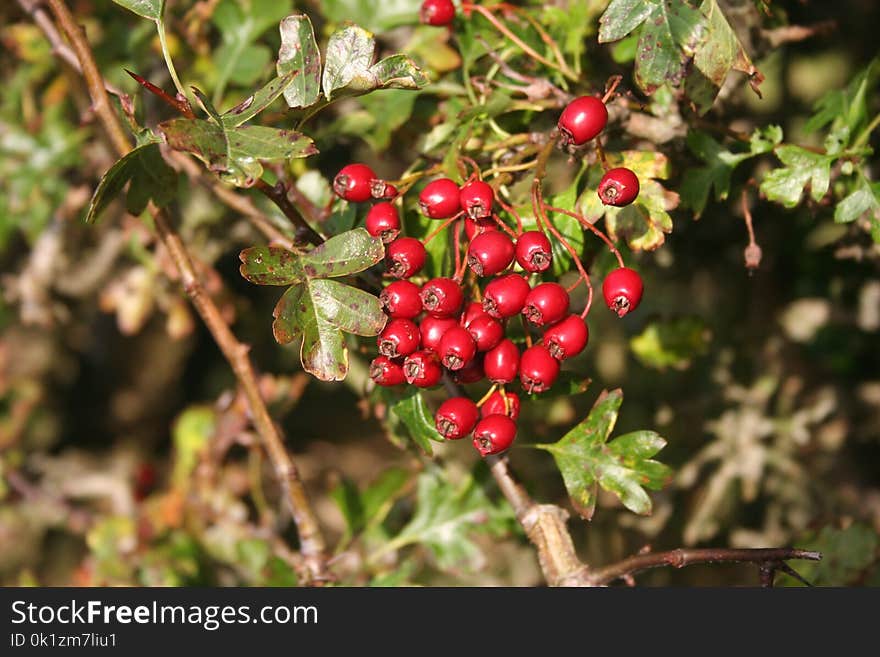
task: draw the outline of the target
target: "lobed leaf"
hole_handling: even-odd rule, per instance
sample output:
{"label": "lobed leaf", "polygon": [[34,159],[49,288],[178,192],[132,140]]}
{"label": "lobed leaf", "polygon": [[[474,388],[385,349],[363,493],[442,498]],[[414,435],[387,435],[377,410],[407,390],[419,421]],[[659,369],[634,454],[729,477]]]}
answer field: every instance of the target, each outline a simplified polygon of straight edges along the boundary
{"label": "lobed leaf", "polygon": [[292,81],[283,91],[286,102],[290,108],[308,107],[317,102],[321,89],[321,55],[315,38],[314,31],[310,18],[303,13],[285,17],[280,23],[281,44],[278,56],[277,71],[279,75],[293,75]]}

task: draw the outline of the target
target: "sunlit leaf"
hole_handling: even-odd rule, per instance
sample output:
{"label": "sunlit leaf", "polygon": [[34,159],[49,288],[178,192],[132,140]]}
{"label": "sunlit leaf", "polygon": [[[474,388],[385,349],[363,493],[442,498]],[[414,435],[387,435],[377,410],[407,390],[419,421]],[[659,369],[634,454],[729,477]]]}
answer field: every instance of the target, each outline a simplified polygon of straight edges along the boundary
{"label": "sunlit leaf", "polygon": [[303,14],[286,16],[280,25],[281,41],[277,65],[278,76],[293,75],[293,80],[284,90],[285,100],[290,108],[309,107],[318,100],[321,88],[321,56],[315,38],[313,26],[308,16]]}

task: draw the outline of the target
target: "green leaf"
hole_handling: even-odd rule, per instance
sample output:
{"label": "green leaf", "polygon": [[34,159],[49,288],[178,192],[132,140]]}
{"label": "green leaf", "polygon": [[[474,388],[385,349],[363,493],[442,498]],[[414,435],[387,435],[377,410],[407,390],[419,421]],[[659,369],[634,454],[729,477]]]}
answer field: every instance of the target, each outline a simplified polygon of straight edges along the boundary
{"label": "green leaf", "polygon": [[665,235],[672,231],[673,223],[668,211],[678,206],[678,195],[665,189],[657,181],[648,179],[642,182],[639,195],[635,202],[622,208],[605,207],[605,221],[609,236],[612,240],[625,239],[630,249],[637,251],[641,250],[652,251],[660,247],[665,241]]}
{"label": "green leaf", "polygon": [[321,10],[326,17],[337,23],[348,21],[361,25],[375,32],[385,31],[401,25],[418,23],[418,14],[421,4],[421,0],[384,0],[380,3],[373,0],[321,0]]}
{"label": "green leaf", "polygon": [[693,358],[706,353],[711,336],[710,332],[704,321],[698,317],[682,317],[666,321],[656,320],[650,322],[640,334],[631,339],[630,345],[636,357],[646,366],[661,370],[671,367],[682,370],[689,366]]}
{"label": "green leaf", "polygon": [[241,251],[239,257],[241,261],[240,272],[245,279],[252,283],[260,285],[289,285],[300,282],[306,278],[299,256],[285,248],[268,246],[256,246]]}
{"label": "green leaf", "polygon": [[798,146],[785,144],[775,150],[777,156],[785,166],[774,169],[766,174],[760,186],[760,190],[769,200],[777,202],[788,208],[794,207],[799,203],[805,187],[809,184],[811,196],[817,202],[822,199],[828,190],[830,179],[830,168],[836,156],[813,152]]}
{"label": "green leaf", "polygon": [[328,278],[345,276],[362,271],[381,261],[384,256],[384,246],[381,240],[372,236],[362,227],[335,236],[303,255],[301,261],[304,272],[309,278]]}
{"label": "green leaf", "polygon": [[814,132],[831,123],[831,132],[843,127],[848,127],[850,136],[858,134],[868,118],[868,102],[869,92],[876,87],[877,79],[880,74],[880,58],[875,57],[868,66],[854,76],[845,89],[829,91],[816,102],[813,115],[806,123],[803,128],[805,132]]}
{"label": "green leaf", "polygon": [[655,10],[651,2],[646,2],[642,0],[613,0],[600,18],[599,39],[600,44],[618,40],[626,36],[644,22]]}
{"label": "green leaf", "polygon": [[590,520],[595,512],[598,486],[616,495],[628,510],[644,515],[652,513],[652,502],[644,488],[659,490],[672,474],[667,466],[650,458],[666,445],[666,441],[653,431],[639,431],[630,433],[608,442],[608,438],[616,422],[623,395],[619,389],[600,395],[586,419],[555,443],[534,445],[550,452],[553,456],[561,473],[573,505],[583,518]]}
{"label": "green leaf", "polygon": [[[834,586],[839,587],[856,585],[869,570],[876,570],[877,562],[880,557],[880,538],[872,528],[860,523],[855,523],[843,530],[828,525],[816,534],[807,535],[795,543],[799,548],[820,551],[824,557],[818,562],[798,561],[795,570],[814,586]],[[779,584],[801,586],[799,582],[786,575],[779,578]]]}
{"label": "green leaf", "polygon": [[279,75],[293,74],[294,78],[291,84],[284,89],[285,100],[290,108],[310,107],[318,100],[321,89],[321,55],[316,41],[312,24],[308,16],[302,13],[285,17],[280,25],[281,42],[276,69]]}
{"label": "green leaf", "polygon": [[652,93],[660,86],[668,83],[677,88],[683,81],[689,63],[694,56],[704,30],[705,16],[682,0],[653,0],[651,3],[653,11],[644,24],[639,42],[635,68],[636,83],[647,93]]}
{"label": "green leaf", "polygon": [[112,0],[117,4],[140,16],[157,22],[161,20],[164,10],[165,0]]}
{"label": "green leaf", "polygon": [[416,388],[408,387],[401,395],[394,391],[388,391],[385,396],[389,410],[390,428],[397,436],[401,433],[398,429],[402,428],[412,441],[427,455],[432,455],[431,439],[442,443],[442,439],[436,429],[432,414],[425,401],[422,392]]}
{"label": "green leaf", "polygon": [[287,91],[287,89],[298,75],[298,71],[292,71],[275,78],[255,93],[236,106],[225,112],[221,118],[223,125],[228,128],[233,128],[239,126],[253,118],[264,110],[281,95]]}
{"label": "green leaf", "polygon": [[834,221],[838,223],[846,223],[851,222],[859,218],[867,211],[872,210],[876,214],[880,208],[880,201],[873,193],[870,186],[863,179],[859,188],[837,203],[834,214]]}
{"label": "green leaf", "polygon": [[151,199],[160,207],[167,205],[173,198],[176,192],[176,173],[163,160],[157,144],[149,143],[134,149],[115,163],[102,178],[92,197],[84,220],[89,223],[96,221],[111,201],[115,199],[127,183],[131,182],[127,207],[134,214],[140,214],[146,208],[147,202]]}
{"label": "green leaf", "polygon": [[181,413],[175,421],[172,430],[174,457],[174,464],[171,478],[174,486],[184,489],[188,487],[194,470],[197,466],[203,452],[207,448],[216,428],[217,418],[215,410],[209,406],[191,406]]}
{"label": "green leaf", "polygon": [[372,483],[362,491],[358,491],[356,484],[348,478],[343,479],[329,494],[336,503],[346,522],[346,528],[342,543],[348,542],[351,538],[365,529],[369,524],[381,521],[390,509],[390,504],[410,479],[409,472],[401,468],[392,467],[385,471]]}

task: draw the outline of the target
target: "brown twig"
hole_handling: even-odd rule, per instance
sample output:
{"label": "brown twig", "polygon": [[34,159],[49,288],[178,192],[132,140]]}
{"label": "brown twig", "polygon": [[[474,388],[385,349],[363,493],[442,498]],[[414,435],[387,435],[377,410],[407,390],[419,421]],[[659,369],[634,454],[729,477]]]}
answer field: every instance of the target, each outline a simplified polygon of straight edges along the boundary
{"label": "brown twig", "polygon": [[286,186],[280,182],[274,186],[259,178],[256,182],[255,187],[275,204],[296,227],[296,238],[301,241],[305,241],[315,245],[321,244],[324,240],[306,221],[288,197]]}
{"label": "brown twig", "polygon": [[[283,438],[271,417],[260,393],[254,369],[248,354],[249,347],[239,342],[222,317],[218,308],[202,287],[187,249],[161,209],[150,207],[157,234],[177,267],[184,288],[233,370],[248,402],[252,420],[268,452],[298,530],[301,550],[313,582],[327,579],[324,540],[295,464],[285,448]],[[51,9],[77,56],[97,115],[101,121],[117,153],[122,156],[129,152],[131,145],[109,102],[104,82],[95,62],[92,52],[83,32],[63,0],[48,0]]]}

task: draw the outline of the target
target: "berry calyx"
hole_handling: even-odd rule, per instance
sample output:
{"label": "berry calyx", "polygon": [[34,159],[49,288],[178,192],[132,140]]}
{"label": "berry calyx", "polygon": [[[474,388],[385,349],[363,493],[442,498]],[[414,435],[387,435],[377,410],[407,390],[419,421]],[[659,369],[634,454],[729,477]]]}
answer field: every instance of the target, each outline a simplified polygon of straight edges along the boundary
{"label": "berry calyx", "polygon": [[373,170],[365,164],[356,163],[347,165],[340,170],[335,177],[333,183],[334,192],[342,199],[352,202],[363,202],[369,200],[372,196],[372,186],[377,177]]}
{"label": "berry calyx", "polygon": [[402,384],[406,381],[402,366],[398,363],[396,363],[386,356],[379,356],[370,363],[369,373],[372,380],[378,385],[388,387]]}
{"label": "berry calyx", "polygon": [[483,367],[487,378],[494,383],[501,384],[507,384],[516,379],[520,364],[520,353],[516,345],[509,339],[501,339],[500,343],[485,354]]}
{"label": "berry calyx", "polygon": [[547,282],[538,285],[530,291],[526,297],[522,313],[529,321],[538,326],[553,324],[564,317],[568,312],[570,300],[568,293],[562,285],[552,282]]}
{"label": "berry calyx", "polygon": [[442,375],[442,369],[438,358],[436,354],[430,351],[422,350],[415,352],[406,358],[403,364],[403,371],[407,382],[418,387],[431,387],[435,385],[439,382]]}
{"label": "berry calyx", "polygon": [[620,317],[636,309],[642,299],[643,287],[642,279],[637,272],[629,268],[622,267],[610,272],[603,282],[602,289],[606,305]]}
{"label": "berry calyx", "polygon": [[422,305],[419,286],[407,280],[396,280],[383,289],[379,296],[379,301],[387,315],[393,318],[413,319],[421,313]]}
{"label": "berry calyx", "polygon": [[473,445],[483,457],[503,452],[510,447],[516,437],[516,423],[509,417],[502,414],[493,414],[485,417],[479,421],[474,429]]}
{"label": "berry calyx", "polygon": [[561,361],[576,356],[586,347],[589,337],[589,329],[584,319],[577,315],[572,314],[550,327],[544,334],[543,341],[546,348],[553,357]]}
{"label": "berry calyx", "polygon": [[463,294],[461,286],[450,278],[434,278],[423,285],[420,295],[423,307],[432,317],[450,317],[459,311],[463,302]]}
{"label": "berry calyx", "polygon": [[443,402],[435,414],[435,425],[439,434],[448,440],[457,440],[469,435],[473,430],[479,418],[479,410],[476,405],[471,399],[464,397],[453,397]]}
{"label": "berry calyx", "polygon": [[428,183],[419,196],[419,205],[423,214],[431,219],[447,219],[457,214],[460,210],[459,187],[455,182],[447,178],[441,178]]}
{"label": "berry calyx", "polygon": [[477,351],[484,352],[494,348],[501,340],[504,336],[504,329],[502,325],[498,320],[487,315],[483,314],[472,321],[465,327],[473,339],[476,345]]}
{"label": "berry calyx", "polygon": [[511,239],[501,231],[489,231],[476,236],[471,242],[468,249],[467,262],[472,271],[479,276],[492,276],[499,273],[508,267],[513,260],[515,247]]}
{"label": "berry calyx", "polygon": [[427,25],[436,26],[445,26],[451,24],[455,16],[455,7],[451,0],[423,0],[419,14],[420,22]]}
{"label": "berry calyx", "polygon": [[466,217],[464,222],[465,228],[465,233],[468,240],[473,240],[476,236],[485,232],[498,231],[498,225],[492,218],[474,220],[470,218]]}
{"label": "berry calyx", "polygon": [[374,199],[378,199],[391,200],[397,197],[398,191],[395,186],[392,185],[381,179],[372,180],[371,189],[371,194]]}
{"label": "berry calyx", "polygon": [[[520,401],[519,396],[512,392],[507,392],[503,395],[501,391],[495,390],[484,403],[480,410],[483,418],[493,414],[499,414],[506,415],[515,421],[518,418],[520,413]],[[507,400],[505,406],[505,395]]]}
{"label": "berry calyx", "polygon": [[607,171],[601,180],[597,189],[598,195],[603,204],[618,207],[626,206],[634,201],[638,197],[640,186],[638,178],[632,170],[624,167],[619,167]]}
{"label": "berry calyx", "polygon": [[521,276],[517,274],[509,274],[496,278],[488,283],[484,292],[483,307],[486,313],[495,318],[507,318],[518,314],[522,309],[530,289],[528,282]]}
{"label": "berry calyx", "polygon": [[558,128],[561,132],[564,145],[581,145],[594,138],[600,134],[607,124],[608,116],[607,108],[600,98],[592,96],[583,96],[575,99],[568,104],[561,114],[558,123]]}
{"label": "berry calyx", "polygon": [[474,340],[467,329],[457,324],[445,332],[440,340],[437,352],[441,359],[442,364],[450,370],[454,371],[462,368],[474,358],[477,348]]}
{"label": "berry calyx", "polygon": [[446,331],[455,326],[458,326],[458,322],[453,318],[439,318],[427,316],[420,323],[421,346],[423,350],[438,351],[441,340]]}
{"label": "berry calyx", "polygon": [[552,249],[550,241],[542,231],[527,231],[518,237],[515,247],[515,257],[518,264],[526,271],[532,273],[540,273],[545,271],[550,267],[552,260]]}
{"label": "berry calyx", "polygon": [[409,237],[403,237],[395,240],[386,247],[387,271],[396,278],[409,278],[418,272],[424,265],[426,258],[426,251],[424,246],[419,240]]}
{"label": "berry calyx", "polygon": [[419,327],[409,319],[398,318],[390,320],[377,338],[377,344],[379,353],[390,358],[395,358],[411,354],[419,348],[420,342],[420,334]]}
{"label": "berry calyx", "polygon": [[400,230],[400,221],[397,208],[392,204],[388,202],[381,202],[372,206],[368,212],[365,219],[365,228],[371,236],[380,238],[386,244],[391,242],[397,238]]}
{"label": "berry calyx", "polygon": [[467,216],[473,220],[485,219],[491,216],[494,199],[494,191],[492,187],[484,181],[476,180],[465,185],[461,188],[460,195],[460,206],[466,212]]}
{"label": "berry calyx", "polygon": [[531,393],[539,393],[548,390],[559,376],[560,366],[559,361],[554,358],[546,347],[542,345],[534,345],[524,351],[520,359],[520,380],[524,389]]}

